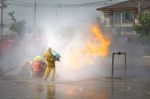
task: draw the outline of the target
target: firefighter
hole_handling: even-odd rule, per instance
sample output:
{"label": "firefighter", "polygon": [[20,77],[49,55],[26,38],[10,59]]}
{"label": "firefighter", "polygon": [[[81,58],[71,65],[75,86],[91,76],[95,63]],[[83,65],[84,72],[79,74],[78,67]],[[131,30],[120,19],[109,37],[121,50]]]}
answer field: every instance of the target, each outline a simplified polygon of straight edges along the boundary
{"label": "firefighter", "polygon": [[32,64],[32,71],[33,77],[41,77],[41,70],[42,66],[41,61],[42,58],[40,56],[36,56],[34,59],[33,63]]}
{"label": "firefighter", "polygon": [[52,49],[51,48],[47,48],[49,49],[44,52],[44,56],[46,63],[46,67],[44,77],[44,78],[46,81],[49,76],[50,75],[51,80],[54,80],[55,72],[55,61],[54,57],[52,53]]}

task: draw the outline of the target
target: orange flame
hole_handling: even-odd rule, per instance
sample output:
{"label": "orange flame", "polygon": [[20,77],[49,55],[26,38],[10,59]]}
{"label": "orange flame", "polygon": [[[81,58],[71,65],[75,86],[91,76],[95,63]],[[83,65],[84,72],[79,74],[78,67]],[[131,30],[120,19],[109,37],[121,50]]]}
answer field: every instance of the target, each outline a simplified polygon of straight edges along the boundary
{"label": "orange flame", "polygon": [[99,56],[104,57],[108,56],[109,52],[110,40],[104,35],[99,27],[95,24],[91,27],[91,32],[93,35],[93,42],[87,41],[89,42],[85,43],[85,45],[83,49],[85,54],[87,55],[87,54],[91,56]]}
{"label": "orange flame", "polygon": [[108,56],[109,52],[109,47],[111,42],[110,41],[102,32],[100,28],[95,24],[93,26],[92,24],[91,30],[90,28],[92,34],[92,38],[90,40],[88,39],[85,43],[84,41],[83,47],[82,45],[80,49],[74,49],[70,51],[70,57],[69,55],[67,63],[69,63],[69,65],[74,66],[77,68],[81,68],[80,67],[85,65],[88,64],[93,64],[94,62],[94,58],[98,57],[97,56],[101,57],[105,57]]}

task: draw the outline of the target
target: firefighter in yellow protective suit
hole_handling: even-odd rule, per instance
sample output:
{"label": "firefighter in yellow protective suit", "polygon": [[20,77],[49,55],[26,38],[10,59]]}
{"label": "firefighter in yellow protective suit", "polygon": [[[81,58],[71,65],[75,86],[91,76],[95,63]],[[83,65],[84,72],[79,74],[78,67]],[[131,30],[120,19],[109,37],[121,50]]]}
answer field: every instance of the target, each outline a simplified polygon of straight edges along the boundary
{"label": "firefighter in yellow protective suit", "polygon": [[44,77],[44,78],[46,81],[49,76],[50,75],[51,80],[54,80],[55,72],[55,60],[51,51],[51,48],[48,48],[48,50],[44,52],[44,56],[46,63],[46,67]]}

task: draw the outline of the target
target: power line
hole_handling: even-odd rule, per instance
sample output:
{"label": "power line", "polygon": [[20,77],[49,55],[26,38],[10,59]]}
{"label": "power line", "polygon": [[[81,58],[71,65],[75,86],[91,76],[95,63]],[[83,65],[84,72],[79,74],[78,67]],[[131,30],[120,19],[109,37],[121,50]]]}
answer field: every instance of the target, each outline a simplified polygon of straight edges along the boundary
{"label": "power line", "polygon": [[[87,6],[92,6],[94,5],[89,5],[75,4],[58,4],[52,5],[42,4],[38,4],[39,7],[52,7],[56,8],[61,7],[80,7],[84,6],[82,7],[86,6],[89,7]],[[34,7],[34,5],[22,4],[20,4],[8,2],[7,4],[10,5],[24,7]]]}
{"label": "power line", "polygon": [[[81,6],[92,5],[98,3],[106,2],[106,0],[102,0],[104,1],[100,1],[94,2],[85,3],[71,4],[64,4],[58,3],[61,4],[63,6]],[[11,3],[20,4],[24,4],[33,5],[34,2],[29,2],[31,3],[27,2],[19,1],[13,0],[8,1]],[[56,4],[52,5],[46,5],[49,6],[59,6]],[[109,0],[107,0],[107,1],[111,1]],[[44,6],[44,5],[43,4],[43,6]]]}
{"label": "power line", "polygon": [[23,4],[31,4],[32,6],[33,2],[26,2],[13,0],[10,0],[10,2]]}
{"label": "power line", "polygon": [[36,15],[37,5],[37,1],[35,0],[34,4],[34,8],[33,21],[33,29],[35,33],[36,25]]}
{"label": "power line", "polygon": [[[95,2],[85,3],[71,4],[60,4],[62,3],[50,5],[51,4],[37,4],[37,6],[42,7],[58,7],[56,8],[61,7],[67,7],[65,8],[70,7],[96,7],[102,5],[111,4],[116,3],[121,1],[119,0],[112,1],[108,0],[107,1],[105,0],[103,1],[99,1]],[[21,2],[17,1],[11,1],[7,3],[9,4],[8,5],[20,6],[25,7],[34,7],[34,3]]]}
{"label": "power line", "polygon": [[7,4],[10,5],[23,7],[33,7],[33,5],[24,4],[20,4],[8,2]]}

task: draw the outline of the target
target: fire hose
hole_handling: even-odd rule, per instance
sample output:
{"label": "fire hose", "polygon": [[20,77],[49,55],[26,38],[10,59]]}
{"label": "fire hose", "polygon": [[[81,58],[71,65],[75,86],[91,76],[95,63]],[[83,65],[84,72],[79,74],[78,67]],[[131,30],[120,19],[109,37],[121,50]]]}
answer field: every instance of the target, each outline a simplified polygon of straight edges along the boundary
{"label": "fire hose", "polygon": [[20,68],[17,66],[15,67],[13,67],[1,73],[0,76],[1,77],[7,73],[15,69]]}

